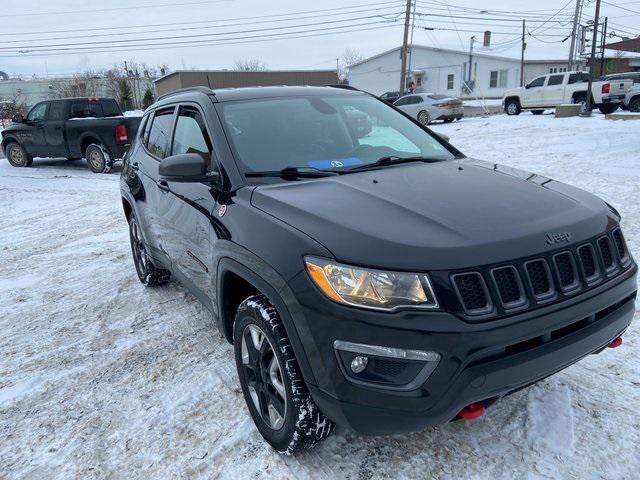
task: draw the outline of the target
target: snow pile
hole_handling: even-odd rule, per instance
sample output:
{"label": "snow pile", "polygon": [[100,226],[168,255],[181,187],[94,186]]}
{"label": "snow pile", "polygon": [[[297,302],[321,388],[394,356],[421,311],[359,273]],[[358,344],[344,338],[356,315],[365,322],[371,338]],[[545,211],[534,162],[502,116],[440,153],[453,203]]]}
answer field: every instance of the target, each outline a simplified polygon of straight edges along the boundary
{"label": "snow pile", "polygon": [[[119,197],[119,165],[111,175],[91,175],[83,161],[36,160],[32,169],[15,169],[0,161],[0,444],[0,478],[94,479],[234,478],[337,479],[439,478],[443,479],[638,478],[640,431],[636,407],[640,405],[639,324],[632,324],[621,348],[590,357],[531,388],[516,393],[490,407],[485,418],[469,423],[454,423],[412,434],[381,438],[362,437],[342,427],[313,451],[294,457],[279,456],[264,443],[249,418],[236,377],[232,348],[220,337],[209,315],[190,294],[174,283],[147,290],[137,280],[130,253],[127,229]],[[529,170],[583,187],[601,196],[621,211],[631,250],[640,252],[640,180],[638,130],[636,122],[609,122],[602,116],[560,119],[523,113],[518,117],[496,116],[431,127],[452,137],[452,142],[468,155]]]}

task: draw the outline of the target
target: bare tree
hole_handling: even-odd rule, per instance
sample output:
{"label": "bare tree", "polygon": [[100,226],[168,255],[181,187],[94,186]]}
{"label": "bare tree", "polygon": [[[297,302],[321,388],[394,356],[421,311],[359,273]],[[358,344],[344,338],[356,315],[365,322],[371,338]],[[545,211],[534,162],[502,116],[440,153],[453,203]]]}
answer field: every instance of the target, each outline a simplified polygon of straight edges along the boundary
{"label": "bare tree", "polygon": [[100,76],[93,72],[90,71],[75,75],[72,79],[53,83],[53,89],[54,93],[58,98],[73,97],[82,97],[95,96],[97,93],[100,81]]}
{"label": "bare tree", "polygon": [[23,116],[27,114],[27,109],[26,104],[20,93],[16,93],[12,96],[0,97],[0,124],[4,129],[14,116],[19,113]]}
{"label": "bare tree", "polygon": [[345,49],[342,55],[341,60],[339,63],[339,68],[338,75],[341,81],[345,81],[348,79],[349,67],[365,59],[358,49],[349,47]]}
{"label": "bare tree", "polygon": [[247,60],[236,60],[234,67],[235,70],[240,71],[267,71],[268,67],[265,63],[258,59],[249,59]]}

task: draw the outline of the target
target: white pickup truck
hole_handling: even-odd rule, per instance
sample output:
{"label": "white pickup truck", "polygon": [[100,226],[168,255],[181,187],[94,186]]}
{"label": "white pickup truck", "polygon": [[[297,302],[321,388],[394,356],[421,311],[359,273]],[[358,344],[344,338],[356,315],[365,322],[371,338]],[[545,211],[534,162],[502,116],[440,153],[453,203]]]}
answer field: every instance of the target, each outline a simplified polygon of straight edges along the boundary
{"label": "white pickup truck", "polygon": [[[582,110],[586,107],[589,73],[573,71],[562,73],[544,75],[536,78],[523,87],[508,90],[503,97],[503,108],[508,115],[517,115],[523,110],[531,110],[533,114],[541,114],[547,108],[554,108],[558,105],[570,103],[583,104]],[[611,113],[623,104],[626,92],[633,86],[633,80],[622,80],[596,81],[592,82],[592,104],[603,113]]]}

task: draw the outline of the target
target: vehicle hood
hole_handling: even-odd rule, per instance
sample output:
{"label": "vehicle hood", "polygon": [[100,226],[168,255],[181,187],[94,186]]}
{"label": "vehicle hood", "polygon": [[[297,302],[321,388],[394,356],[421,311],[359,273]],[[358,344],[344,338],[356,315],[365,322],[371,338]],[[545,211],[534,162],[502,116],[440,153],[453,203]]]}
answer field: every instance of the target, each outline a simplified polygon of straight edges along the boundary
{"label": "vehicle hood", "polygon": [[571,243],[591,238],[617,222],[617,217],[601,199],[571,186],[519,170],[475,160],[464,159],[430,164],[414,163],[332,177],[259,186],[254,190],[251,201],[255,207],[283,221],[314,239],[330,251],[340,261],[360,265],[401,270],[425,270],[465,268],[535,255],[550,250],[562,248],[562,244],[547,245],[546,238],[547,233],[570,233]]}

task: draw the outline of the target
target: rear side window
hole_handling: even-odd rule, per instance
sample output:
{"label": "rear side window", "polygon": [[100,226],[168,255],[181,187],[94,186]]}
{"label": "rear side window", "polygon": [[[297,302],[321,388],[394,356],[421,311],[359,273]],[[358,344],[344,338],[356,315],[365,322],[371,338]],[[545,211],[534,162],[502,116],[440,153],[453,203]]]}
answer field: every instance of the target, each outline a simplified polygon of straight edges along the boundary
{"label": "rear side window", "polygon": [[171,136],[171,131],[173,124],[174,112],[174,108],[157,111],[153,119],[147,142],[147,149],[155,156],[162,159],[168,156],[169,152]]}
{"label": "rear side window", "polygon": [[564,75],[552,75],[549,77],[548,86],[558,85],[562,85],[564,79]]}
{"label": "rear side window", "polygon": [[569,84],[582,83],[587,83],[589,80],[589,75],[585,73],[573,73],[569,75],[569,78],[568,82]]}
{"label": "rear side window", "polygon": [[172,150],[171,154],[174,155],[186,153],[195,153],[199,154],[210,164],[210,153],[212,149],[208,134],[202,116],[198,110],[190,107],[182,107],[177,118]]}
{"label": "rear side window", "polygon": [[70,110],[70,118],[100,118],[104,116],[103,110],[101,104],[96,101],[87,101],[76,101],[72,102]]}
{"label": "rear side window", "polygon": [[109,99],[101,100],[101,104],[104,116],[106,117],[121,116],[122,114],[121,110],[118,104],[115,100]]}
{"label": "rear side window", "polygon": [[396,106],[400,106],[409,104],[411,100],[411,97],[403,97],[396,101],[394,105]]}
{"label": "rear side window", "polygon": [[55,101],[50,103],[48,114],[48,119],[51,121],[59,121],[64,119],[64,103],[62,102]]}

